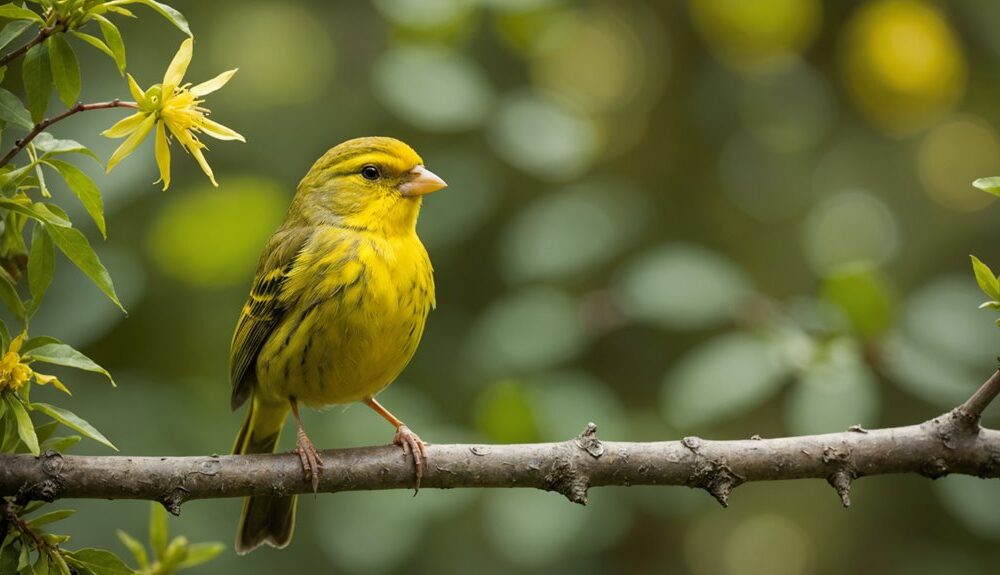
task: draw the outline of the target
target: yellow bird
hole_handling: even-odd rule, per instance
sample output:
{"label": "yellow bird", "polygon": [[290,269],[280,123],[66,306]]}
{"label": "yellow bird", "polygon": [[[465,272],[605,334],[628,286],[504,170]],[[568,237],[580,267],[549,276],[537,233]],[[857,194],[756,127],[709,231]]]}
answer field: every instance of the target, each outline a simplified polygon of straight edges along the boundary
{"label": "yellow bird", "polygon": [[[432,265],[415,229],[423,195],[446,187],[446,182],[424,167],[421,157],[405,143],[385,136],[353,139],[331,149],[314,164],[299,185],[283,224],[267,242],[232,340],[230,366],[232,388],[231,405],[234,410],[250,399],[250,405],[233,449],[236,454],[273,453],[289,410],[297,425],[296,449],[307,478],[317,490],[321,460],[302,427],[298,407],[300,403],[313,408],[363,401],[397,428],[393,442],[414,458],[418,487],[426,452],[423,441],[374,398],[398,376],[414,354],[435,301]],[[236,541],[236,550],[243,555],[265,543],[280,548],[290,543],[294,526],[295,497],[258,496],[245,499]]]}

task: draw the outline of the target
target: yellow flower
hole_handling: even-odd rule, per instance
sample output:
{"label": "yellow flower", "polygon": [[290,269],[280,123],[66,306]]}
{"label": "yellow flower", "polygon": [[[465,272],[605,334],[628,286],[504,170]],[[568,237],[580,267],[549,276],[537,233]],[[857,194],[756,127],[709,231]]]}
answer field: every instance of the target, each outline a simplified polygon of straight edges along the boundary
{"label": "yellow flower", "polygon": [[7,352],[0,358],[0,391],[7,389],[13,391],[17,391],[33,378],[40,385],[51,384],[58,389],[70,395],[72,393],[54,376],[39,373],[35,371],[25,362],[19,352],[27,333],[21,333],[11,342]]}
{"label": "yellow flower", "polygon": [[182,84],[184,75],[193,55],[193,40],[188,38],[181,45],[166,72],[162,83],[153,85],[144,92],[132,76],[128,75],[129,89],[138,107],[138,112],[121,120],[101,134],[111,138],[128,137],[112,155],[107,164],[108,173],[123,159],[135,151],[141,142],[155,129],[155,155],[164,191],[170,185],[170,157],[168,132],[181,144],[182,148],[191,153],[214,186],[218,186],[213,173],[202,152],[207,146],[198,138],[197,133],[203,133],[217,139],[246,141],[240,134],[208,118],[209,110],[201,106],[201,97],[222,88],[238,70],[229,70],[206,82],[193,86],[189,83]]}

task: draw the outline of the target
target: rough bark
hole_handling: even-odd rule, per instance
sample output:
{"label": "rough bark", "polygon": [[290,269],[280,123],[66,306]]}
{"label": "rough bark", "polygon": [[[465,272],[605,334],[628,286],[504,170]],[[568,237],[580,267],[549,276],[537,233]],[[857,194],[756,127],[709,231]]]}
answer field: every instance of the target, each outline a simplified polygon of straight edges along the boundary
{"label": "rough bark", "polygon": [[[613,485],[680,485],[704,489],[725,506],[733,489],[745,482],[786,479],[824,478],[834,487],[846,507],[851,484],[860,477],[897,473],[916,473],[933,479],[952,473],[1000,478],[1000,431],[979,428],[976,416],[959,408],[922,424],[868,431],[857,426],[840,433],[782,438],[712,441],[690,436],[678,441],[639,443],[600,441],[592,423],[579,436],[564,442],[514,445],[428,445],[429,462],[422,481],[423,488],[529,487],[559,492],[575,503],[586,504],[588,488]],[[304,477],[296,454],[175,457],[78,456],[47,453],[40,456],[0,454],[0,494],[23,500],[73,498],[158,500],[176,514],[187,500],[273,494],[308,493],[313,487]],[[413,463],[396,445],[324,451],[319,491],[326,492],[412,488],[414,481]]]}

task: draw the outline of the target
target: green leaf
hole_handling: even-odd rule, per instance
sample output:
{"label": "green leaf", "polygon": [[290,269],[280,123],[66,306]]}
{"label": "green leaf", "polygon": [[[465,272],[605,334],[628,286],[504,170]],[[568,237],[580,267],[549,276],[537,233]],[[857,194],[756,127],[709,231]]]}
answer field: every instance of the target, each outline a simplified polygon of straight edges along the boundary
{"label": "green leaf", "polygon": [[0,268],[0,298],[12,313],[19,319],[23,320],[26,316],[27,311],[24,304],[16,290],[14,279],[4,270]]}
{"label": "green leaf", "polygon": [[49,159],[44,162],[56,169],[64,179],[70,189],[79,199],[97,226],[103,237],[107,237],[103,201],[100,190],[87,174],[74,165],[64,161],[55,159]]}
{"label": "green leaf", "polygon": [[72,574],[66,562],[61,553],[56,552],[52,556],[52,561],[56,566],[59,575],[72,575]]}
{"label": "green leaf", "polygon": [[44,44],[38,44],[30,49],[25,55],[22,64],[22,79],[31,112],[30,117],[35,122],[40,122],[44,117],[48,106],[53,84],[48,47]]}
{"label": "green leaf", "polygon": [[76,141],[68,139],[57,139],[47,132],[41,132],[35,138],[32,143],[38,151],[42,152],[42,158],[46,160],[49,155],[56,155],[68,153],[80,153],[88,156],[99,162],[100,160],[90,149]]}
{"label": "green leaf", "polygon": [[29,339],[22,344],[20,352],[22,355],[25,354],[32,349],[51,343],[62,343],[58,339],[51,336],[37,336]]}
{"label": "green leaf", "polygon": [[103,40],[92,35],[74,30],[70,32],[70,33],[94,47],[109,57],[114,58],[114,55],[110,49]]}
{"label": "green leaf", "polygon": [[32,527],[40,527],[40,526],[56,522],[69,517],[73,515],[76,511],[72,509],[61,509],[41,515],[29,521],[28,524]]}
{"label": "green leaf", "polygon": [[33,455],[38,456],[40,452],[37,438],[33,424],[27,411],[21,401],[10,394],[5,394],[4,399],[6,400],[8,412],[13,414],[16,420],[18,435],[22,441]]}
{"label": "green leaf", "polygon": [[980,178],[974,181],[972,185],[977,188],[991,194],[1000,196],[1000,177],[983,177],[985,178]]}
{"label": "green leaf", "polygon": [[32,26],[32,21],[16,20],[8,23],[0,32],[0,51],[4,48],[12,41],[18,37],[28,28]]}
{"label": "green leaf", "polygon": [[143,544],[123,530],[119,529],[116,533],[119,539],[131,553],[136,560],[140,569],[145,569],[149,564],[147,552]]}
{"label": "green leaf", "polygon": [[40,425],[35,425],[35,431],[39,442],[43,442],[53,435],[55,431],[59,426],[59,423],[55,421],[51,421]]}
{"label": "green leaf", "polygon": [[42,451],[50,450],[61,453],[65,453],[70,448],[81,441],[81,437],[76,435],[71,436],[57,437],[53,437],[42,442],[41,447]]}
{"label": "green leaf", "polygon": [[27,307],[27,316],[33,315],[39,306],[52,281],[55,265],[55,254],[52,240],[42,224],[36,222],[33,227],[31,246],[28,259],[28,283],[32,298]]}
{"label": "green leaf", "polygon": [[178,568],[183,569],[192,567],[203,564],[212,560],[225,550],[225,545],[217,541],[212,543],[207,543],[191,544],[188,548],[187,558],[179,563]]}
{"label": "green leaf", "polygon": [[90,424],[70,411],[53,406],[49,404],[41,403],[32,403],[31,408],[44,414],[54,419],[89,438],[99,442],[117,451],[117,449],[106,437]]}
{"label": "green leaf", "polygon": [[32,566],[32,570],[31,571],[32,575],[49,575],[49,553],[40,549],[36,561]]}
{"label": "green leaf", "polygon": [[970,255],[971,260],[976,280],[980,288],[983,292],[994,300],[1000,300],[1000,283],[998,279],[991,269],[974,255]]}
{"label": "green leaf", "polygon": [[5,89],[0,88],[0,120],[16,125],[29,130],[34,126],[31,115],[17,96]]}
{"label": "green leaf", "polygon": [[48,343],[23,352],[24,356],[36,361],[84,370],[105,375],[114,386],[114,382],[109,372],[80,352],[68,345],[60,343]]}
{"label": "green leaf", "polygon": [[[36,164],[35,161],[31,163],[9,171],[0,174],[0,188],[7,190],[11,190],[20,184],[24,179],[30,175]],[[7,198],[0,197],[0,201],[4,202],[5,206],[11,203],[18,203]],[[26,207],[22,202],[21,207]]]}
{"label": "green leaf", "polygon": [[8,347],[11,340],[8,329],[5,322],[0,318],[0,350],[6,351]]}
{"label": "green leaf", "polygon": [[29,20],[41,23],[45,21],[38,14],[26,8],[19,6],[14,3],[8,3],[0,6],[0,18],[5,18],[15,20]]}
{"label": "green leaf", "polygon": [[163,506],[156,502],[151,502],[149,530],[149,538],[151,547],[155,558],[162,559],[167,548],[168,528],[168,522],[167,513]]}
{"label": "green leaf", "polygon": [[108,19],[100,15],[95,15],[94,18],[99,24],[106,44],[111,51],[119,71],[123,75],[126,67],[126,56],[125,47],[119,29]]}
{"label": "green leaf", "polygon": [[30,210],[35,218],[43,221],[55,244],[100,290],[125,313],[125,309],[118,298],[109,274],[86,238],[80,231],[65,224],[65,220],[51,212],[44,204],[35,203],[31,206]]}
{"label": "green leaf", "polygon": [[75,52],[64,36],[58,34],[49,37],[46,41],[50,52],[52,75],[60,98],[67,107],[73,106],[78,100],[81,89],[81,80],[79,64]]}
{"label": "green leaf", "polygon": [[121,4],[143,4],[153,9],[189,36],[194,36],[191,32],[187,21],[181,12],[163,3],[152,0],[132,0],[125,2]]}
{"label": "green leaf", "polygon": [[85,548],[71,553],[66,553],[66,556],[70,563],[87,570],[95,575],[133,575],[134,572],[115,554],[106,550],[91,548]]}

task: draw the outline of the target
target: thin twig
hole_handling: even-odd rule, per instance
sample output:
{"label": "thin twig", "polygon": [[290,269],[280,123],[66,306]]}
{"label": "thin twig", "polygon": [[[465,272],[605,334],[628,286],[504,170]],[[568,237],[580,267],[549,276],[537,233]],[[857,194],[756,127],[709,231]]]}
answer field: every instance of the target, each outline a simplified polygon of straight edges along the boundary
{"label": "thin twig", "polygon": [[49,37],[55,33],[66,29],[66,26],[60,23],[49,26],[40,27],[38,34],[25,44],[0,57],[0,66],[4,66],[13,60],[21,56],[34,46],[43,42]]}
{"label": "thin twig", "polygon": [[963,414],[973,422],[978,425],[984,411],[989,405],[1000,393],[1000,370],[998,370],[964,403],[956,409]]}
{"label": "thin twig", "polygon": [[5,166],[36,137],[44,130],[51,125],[67,118],[77,113],[87,111],[123,107],[137,109],[137,104],[130,102],[124,102],[116,99],[111,101],[87,104],[78,103],[59,114],[50,118],[46,118],[34,125],[32,129],[22,138],[17,140],[14,145],[0,160],[0,167]]}

